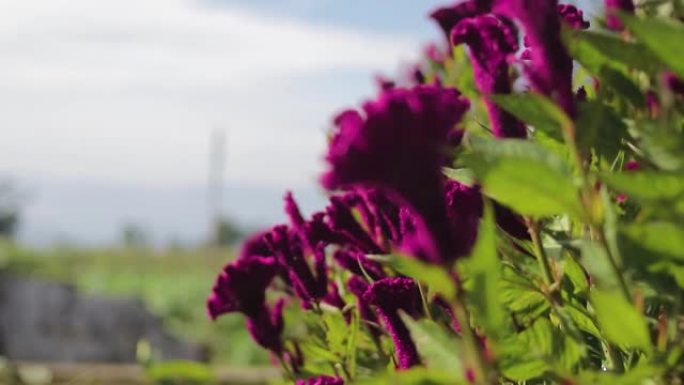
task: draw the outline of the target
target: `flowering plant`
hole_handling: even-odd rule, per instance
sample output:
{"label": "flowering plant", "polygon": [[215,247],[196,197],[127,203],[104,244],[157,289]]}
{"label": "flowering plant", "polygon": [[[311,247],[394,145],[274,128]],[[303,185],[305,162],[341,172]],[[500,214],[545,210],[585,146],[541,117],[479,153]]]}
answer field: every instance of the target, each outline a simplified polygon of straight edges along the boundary
{"label": "flowering plant", "polygon": [[426,61],[417,65],[410,79],[382,80],[377,97],[335,116],[321,184],[330,194],[329,206],[305,219],[291,193],[284,198],[287,222],[252,236],[219,276],[207,304],[212,319],[231,312],[243,313],[254,341],[273,354],[289,380],[302,384],[654,384],[681,383],[684,373],[684,98],[683,15],[681,1],[642,2],[606,0],[606,19],[595,20],[593,30],[580,9],[551,0],[469,0],[434,11],[431,16],[445,32],[446,42],[428,47]]}

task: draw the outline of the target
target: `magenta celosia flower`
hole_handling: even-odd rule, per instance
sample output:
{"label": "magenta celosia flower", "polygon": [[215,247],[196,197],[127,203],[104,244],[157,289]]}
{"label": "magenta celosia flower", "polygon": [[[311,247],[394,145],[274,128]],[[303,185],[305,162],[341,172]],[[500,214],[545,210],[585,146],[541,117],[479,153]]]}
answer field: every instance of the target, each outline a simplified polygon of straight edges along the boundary
{"label": "magenta celosia flower", "polygon": [[465,256],[469,255],[477,237],[479,222],[483,212],[483,201],[479,187],[470,187],[455,181],[447,181],[446,188],[447,214],[451,225],[451,229],[454,237],[455,251],[459,256]]}
{"label": "magenta celosia flower", "polygon": [[530,236],[526,225],[522,217],[508,208],[494,201],[494,212],[497,225],[508,234],[516,238],[525,240],[530,239]]}
{"label": "magenta celosia flower", "polygon": [[238,254],[238,259],[242,259],[249,258],[253,256],[259,256],[265,257],[273,255],[270,248],[266,242],[264,237],[266,233],[264,232],[258,232],[248,237],[243,243]]}
{"label": "magenta celosia flower", "polygon": [[436,21],[445,34],[448,39],[452,30],[460,21],[486,13],[490,11],[493,0],[466,0],[450,6],[439,8],[432,12],[431,11],[430,17]]}
{"label": "magenta celosia flower", "polygon": [[678,77],[673,72],[667,71],[662,74],[663,82],[667,88],[671,90],[674,94],[684,95],[684,81]]}
{"label": "magenta celosia flower", "polygon": [[582,10],[573,5],[569,4],[560,4],[557,6],[557,10],[562,19],[572,28],[578,30],[582,30],[590,28],[590,22],[584,19],[584,15]]}
{"label": "magenta celosia flower", "polygon": [[453,258],[450,248],[443,201],[441,168],[445,158],[444,152],[448,136],[470,105],[456,90],[433,86],[420,86],[410,89],[395,89],[382,93],[378,99],[364,104],[363,113],[348,111],[336,118],[337,129],[331,141],[326,159],[331,168],[322,178],[323,185],[328,189],[349,188],[378,188],[391,195],[393,200],[406,202],[429,226],[431,239],[421,239],[422,242],[436,242],[442,255],[428,255],[428,259],[437,262]]}
{"label": "magenta celosia flower", "polygon": [[365,299],[364,300],[364,295],[370,285],[368,283],[365,279],[359,276],[352,276],[347,282],[347,288],[357,299],[357,306],[360,318],[367,326],[370,333],[373,338],[377,338],[382,334],[378,326],[378,321],[376,316]]}
{"label": "magenta celosia flower", "polygon": [[207,303],[207,307],[210,317],[214,319],[223,314],[231,312],[241,312],[248,316],[254,316],[261,312],[265,299],[265,291],[277,272],[276,260],[269,258],[254,256],[250,258],[239,259],[227,265],[217,279]]}
{"label": "magenta celosia flower", "polygon": [[422,304],[421,297],[417,284],[410,278],[386,278],[372,284],[363,296],[365,300],[376,307],[384,324],[392,338],[395,349],[398,369],[407,369],[421,362],[415,345],[408,329],[399,315],[400,310],[415,318],[422,313]]}
{"label": "magenta celosia flower", "polygon": [[261,346],[278,354],[282,352],[282,345],[281,336],[284,328],[283,311],[285,302],[282,298],[275,305],[272,311],[265,306],[263,306],[260,312],[247,318],[247,329],[254,340]]}
{"label": "magenta celosia flower", "polygon": [[306,220],[302,215],[298,206],[291,192],[287,192],[285,196],[285,211],[290,221],[292,227],[306,245],[309,251],[313,251],[317,249],[339,241],[338,237],[330,226],[325,222],[325,213],[315,213],[310,220]]}
{"label": "magenta celosia flower", "polygon": [[333,259],[343,268],[358,276],[363,276],[368,275],[371,279],[376,280],[386,277],[381,265],[376,262],[369,260],[363,252],[352,249],[351,250],[345,249],[343,250],[337,250],[333,255]]}
{"label": "magenta celosia flower", "polygon": [[320,377],[311,378],[303,380],[297,380],[295,385],[344,385],[344,381],[338,377],[322,376],[318,376]]}
{"label": "magenta celosia flower", "polygon": [[346,304],[344,300],[341,296],[339,292],[339,288],[336,283],[330,282],[328,291],[323,300],[326,304],[333,306],[341,310],[345,307]]}
{"label": "magenta celosia flower", "polygon": [[307,306],[312,302],[325,296],[327,287],[327,277],[324,253],[322,249],[318,249],[314,251],[314,268],[316,275],[312,271],[304,256],[304,250],[301,239],[296,234],[296,233],[283,224],[275,227],[265,237],[279,264],[286,269],[288,278],[297,296],[303,301],[302,305]]}
{"label": "magenta celosia flower", "polygon": [[615,11],[620,11],[628,13],[634,13],[635,7],[633,0],[605,0],[606,18],[606,24],[609,29],[620,31],[624,29],[624,25],[617,15]]}
{"label": "magenta celosia flower", "polygon": [[276,274],[278,268],[275,259],[256,256],[252,256],[248,258],[238,259],[225,267],[223,271],[218,277],[207,303],[208,313],[212,319],[229,312],[241,312],[247,317],[247,327],[254,340],[263,347],[279,354],[282,349],[280,337],[283,328],[282,311],[284,302],[279,300],[272,312],[265,303],[265,291]]}
{"label": "magenta celosia flower", "polygon": [[378,189],[358,189],[351,193],[347,193],[343,198],[346,203],[358,210],[368,231],[375,243],[383,249],[388,249],[387,243],[399,244],[401,240],[400,224],[399,217],[399,206],[385,193]]}
{"label": "magenta celosia flower", "polygon": [[330,197],[330,204],[327,208],[326,211],[330,226],[340,239],[347,245],[355,247],[367,253],[378,254],[383,253],[381,246],[376,243],[368,232],[361,225],[356,219],[352,211],[354,207],[345,201],[345,197],[336,196]]}
{"label": "magenta celosia flower", "polygon": [[500,0],[495,3],[494,10],[510,18],[518,21],[523,27],[526,34],[526,40],[530,47],[529,56],[530,60],[526,68],[526,74],[531,85],[534,90],[547,96],[558,103],[570,117],[575,115],[574,95],[572,91],[572,60],[562,42],[560,34],[561,28],[560,18],[558,14],[556,0]]}
{"label": "magenta celosia flower", "polygon": [[523,138],[527,136],[525,125],[510,114],[499,107],[487,96],[491,94],[507,94],[511,92],[511,80],[509,74],[509,59],[518,49],[517,29],[508,19],[490,14],[486,14],[461,21],[452,29],[451,40],[454,45],[467,44],[470,50],[470,55],[478,88],[485,96],[485,103],[489,114],[493,132],[496,137],[514,137]]}
{"label": "magenta celosia flower", "polygon": [[652,90],[648,90],[645,94],[645,102],[651,118],[657,118],[660,113],[660,101],[659,97],[656,92]]}

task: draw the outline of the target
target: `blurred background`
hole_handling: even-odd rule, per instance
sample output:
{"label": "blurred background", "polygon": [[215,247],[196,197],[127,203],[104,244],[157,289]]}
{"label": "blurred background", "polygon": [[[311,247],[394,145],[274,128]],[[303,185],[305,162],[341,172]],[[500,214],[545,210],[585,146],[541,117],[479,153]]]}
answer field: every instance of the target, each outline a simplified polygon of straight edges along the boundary
{"label": "blurred background", "polygon": [[[237,241],[256,229],[283,221],[282,195],[291,189],[307,213],[325,204],[317,184],[329,120],[334,113],[376,92],[372,74],[395,74],[418,57],[422,44],[442,37],[425,15],[443,1],[381,0],[0,0],[0,235],[0,366],[15,381],[49,383],[57,372],[45,369],[45,363],[114,363],[127,364],[187,360],[230,368],[268,364],[269,358],[249,341],[240,316],[226,316],[212,324],[205,315],[204,301],[219,270],[232,257]],[[201,367],[181,365],[171,369],[202,375]]]}

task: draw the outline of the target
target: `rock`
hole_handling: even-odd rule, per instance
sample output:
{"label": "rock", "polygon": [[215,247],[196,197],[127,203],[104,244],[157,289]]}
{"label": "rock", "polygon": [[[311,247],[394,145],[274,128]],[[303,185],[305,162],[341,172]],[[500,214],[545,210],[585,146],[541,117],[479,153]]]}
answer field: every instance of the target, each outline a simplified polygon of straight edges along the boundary
{"label": "rock", "polygon": [[71,285],[18,276],[6,271],[0,271],[0,355],[13,360],[55,362],[136,362],[137,343],[144,340],[148,342],[157,360],[205,360],[206,353],[200,345],[184,341],[164,330],[160,319],[148,311],[140,300],[125,298],[110,298],[80,293]]}

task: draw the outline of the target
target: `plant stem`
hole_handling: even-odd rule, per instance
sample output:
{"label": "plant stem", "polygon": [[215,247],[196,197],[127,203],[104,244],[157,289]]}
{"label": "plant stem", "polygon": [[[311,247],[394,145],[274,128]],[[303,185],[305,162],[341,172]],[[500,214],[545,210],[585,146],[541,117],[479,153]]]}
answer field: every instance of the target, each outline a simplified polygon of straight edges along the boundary
{"label": "plant stem", "polygon": [[461,331],[466,347],[466,354],[474,372],[475,381],[474,384],[488,384],[492,383],[489,371],[489,366],[483,352],[479,341],[474,331],[471,327],[469,314],[461,297],[457,295],[454,306],[454,313],[461,327]]}
{"label": "plant stem", "polygon": [[543,246],[540,235],[539,224],[531,218],[526,217],[525,220],[528,230],[533,242],[535,255],[541,269],[545,284],[550,288],[555,282],[548,257]]}

